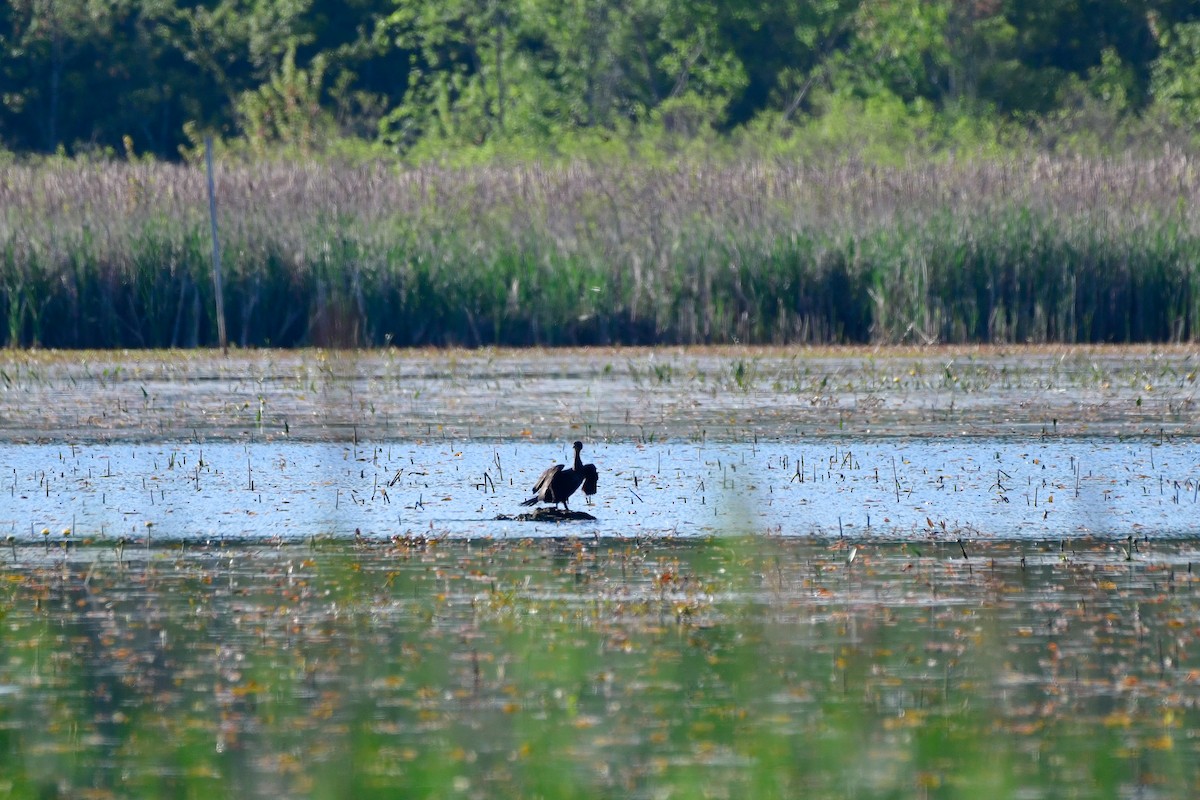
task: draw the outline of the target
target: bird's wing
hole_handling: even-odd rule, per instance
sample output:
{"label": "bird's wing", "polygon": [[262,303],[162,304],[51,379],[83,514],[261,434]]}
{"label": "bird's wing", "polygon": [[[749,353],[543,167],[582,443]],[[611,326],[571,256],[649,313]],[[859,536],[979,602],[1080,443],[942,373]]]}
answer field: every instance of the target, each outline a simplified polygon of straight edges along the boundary
{"label": "bird's wing", "polygon": [[598,475],[593,471],[586,475],[583,481],[582,487],[585,494],[588,495],[592,495],[596,494],[598,486]]}
{"label": "bird's wing", "polygon": [[564,465],[558,464],[545,470],[534,485],[533,490],[534,494],[540,497],[545,497],[550,490],[551,484],[555,476],[564,469]]}

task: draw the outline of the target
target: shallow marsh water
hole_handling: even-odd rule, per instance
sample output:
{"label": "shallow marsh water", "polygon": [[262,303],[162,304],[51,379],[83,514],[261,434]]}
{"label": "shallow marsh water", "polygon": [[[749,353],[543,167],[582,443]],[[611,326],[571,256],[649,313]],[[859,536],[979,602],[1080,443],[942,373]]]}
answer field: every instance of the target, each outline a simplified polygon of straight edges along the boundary
{"label": "shallow marsh water", "polygon": [[992,348],[905,350],[809,350],[749,348],[688,350],[280,352],[202,353],[10,353],[0,357],[0,459],[0,529],[18,538],[71,528],[77,536],[232,540],[333,535],[498,537],[565,534],[561,528],[495,522],[495,516],[514,513],[543,468],[569,457],[569,441],[582,439],[602,475],[593,524],[578,530],[586,536],[702,535],[728,530],[795,534],[1023,536],[1126,535],[1187,536],[1199,531],[1200,458],[1192,453],[1199,417],[1196,354],[1189,348]]}
{"label": "shallow marsh water", "polygon": [[807,439],[790,443],[596,444],[584,452],[601,470],[600,490],[590,504],[580,492],[571,507],[595,515],[595,522],[560,524],[497,520],[518,513],[542,469],[567,457],[561,447],[523,443],[302,443],[292,442],[177,444],[0,445],[0,531],[26,544],[70,534],[99,540],[302,541],[315,537],[410,537],[496,539],[574,535],[590,537],[704,536],[727,532],[882,538],[1024,538],[1150,535],[1159,540],[1200,534],[1200,448],[1182,440],[1036,439]]}
{"label": "shallow marsh water", "polygon": [[[1190,349],[978,349],[911,351],[576,351],[493,353],[0,354],[0,796],[81,797],[1182,797],[1200,789],[1200,617],[1196,360]],[[543,468],[566,458],[576,437],[602,472],[591,523],[558,525],[506,522]]]}
{"label": "shallow marsh water", "polygon": [[314,542],[303,545],[126,547],[16,548],[5,565],[3,657],[0,661],[0,791],[16,797],[1026,797],[1184,797],[1200,786],[1199,550],[1194,542],[1064,540],[1051,542],[871,543],[757,536],[682,540],[602,540]]}
{"label": "shallow marsh water", "polygon": [[1053,348],[806,349],[787,348],[617,349],[502,351],[235,351],[227,357],[209,352],[0,352],[0,441],[354,441],[455,441],[616,442],[790,440],[807,436],[1109,436],[1194,435],[1200,416],[1197,379],[1200,356],[1193,347]]}

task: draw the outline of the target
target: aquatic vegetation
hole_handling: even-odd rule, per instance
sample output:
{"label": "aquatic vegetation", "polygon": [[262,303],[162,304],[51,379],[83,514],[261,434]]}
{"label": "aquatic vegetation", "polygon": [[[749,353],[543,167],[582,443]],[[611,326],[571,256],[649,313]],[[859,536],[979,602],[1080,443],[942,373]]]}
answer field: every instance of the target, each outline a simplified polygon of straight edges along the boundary
{"label": "aquatic vegetation", "polygon": [[[229,340],[242,346],[715,344],[1192,342],[1197,336],[1200,189],[1186,155],[1151,159],[1055,159],[921,163],[894,168],[850,164],[810,166],[783,162],[522,165],[460,169],[293,163],[222,165],[219,182]],[[81,347],[202,347],[216,342],[204,184],[200,171],[183,165],[58,163],[44,166],[4,165],[0,189],[0,346]]]}
{"label": "aquatic vegetation", "polygon": [[1197,354],[1189,347],[1004,347],[932,348],[706,348],[505,350],[237,351],[225,358],[210,351],[49,352],[0,350],[0,441],[179,441],[280,440],[341,442],[438,440],[455,441],[750,441],[833,434],[861,436],[954,434],[958,436],[1191,436],[1200,418]]}
{"label": "aquatic vegetation", "polygon": [[1132,559],[1116,543],[1092,540],[901,544],[854,540],[787,540],[758,535],[683,541],[438,542],[416,538],[351,542],[318,538],[303,545],[178,545],[123,558],[95,545],[46,554],[34,547],[5,560],[0,603],[6,630],[0,684],[5,793],[16,798],[60,794],[105,797],[210,796],[649,797],[667,794],[772,797],[978,796],[984,792],[1026,796],[1113,795],[1150,782],[1166,794],[1185,795],[1199,777],[1189,743],[1200,729],[1192,688],[1196,678],[1196,544],[1132,540]]}

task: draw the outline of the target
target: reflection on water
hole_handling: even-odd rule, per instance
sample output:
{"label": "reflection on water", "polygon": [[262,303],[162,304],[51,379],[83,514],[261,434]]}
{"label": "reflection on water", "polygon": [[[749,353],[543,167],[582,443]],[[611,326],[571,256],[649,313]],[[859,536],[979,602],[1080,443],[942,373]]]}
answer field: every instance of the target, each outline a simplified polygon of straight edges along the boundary
{"label": "reflection on water", "polygon": [[545,466],[570,460],[569,448],[526,444],[350,443],[0,445],[0,462],[4,467],[0,528],[23,545],[61,538],[63,530],[95,539],[226,541],[253,539],[306,540],[315,536],[505,538],[575,535],[588,537],[693,536],[726,531],[796,535],[927,538],[1128,536],[1179,537],[1200,533],[1200,453],[1188,443],[1083,439],[1017,441],[976,439],[809,440],[766,444],[588,444],[584,455],[600,467],[600,490],[589,507],[581,492],[572,501],[598,518],[594,523],[563,525],[495,521],[498,515],[516,513]]}
{"label": "reflection on water", "polygon": [[851,543],[758,536],[676,541],[387,542],[161,547],[150,557],[111,545],[49,550],[20,545],[5,558],[0,603],[5,633],[0,668],[0,742],[3,794],[16,797],[635,797],[1147,796],[1188,796],[1199,780],[1196,631],[1199,551],[1192,542],[1096,542]]}

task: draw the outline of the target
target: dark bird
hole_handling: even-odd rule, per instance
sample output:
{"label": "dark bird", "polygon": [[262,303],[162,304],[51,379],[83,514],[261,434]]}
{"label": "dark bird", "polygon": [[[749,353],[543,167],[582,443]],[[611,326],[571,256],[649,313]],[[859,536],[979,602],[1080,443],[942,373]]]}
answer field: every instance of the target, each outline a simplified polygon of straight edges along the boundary
{"label": "dark bird", "polygon": [[576,441],[573,445],[575,455],[573,467],[565,469],[563,464],[558,464],[544,471],[533,488],[534,496],[521,504],[525,506],[532,506],[540,502],[557,504],[561,502],[565,510],[570,511],[566,500],[582,485],[585,494],[592,495],[596,493],[598,484],[598,471],[594,464],[583,465],[581,457],[582,442]]}

